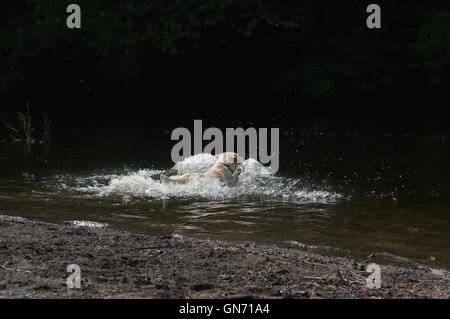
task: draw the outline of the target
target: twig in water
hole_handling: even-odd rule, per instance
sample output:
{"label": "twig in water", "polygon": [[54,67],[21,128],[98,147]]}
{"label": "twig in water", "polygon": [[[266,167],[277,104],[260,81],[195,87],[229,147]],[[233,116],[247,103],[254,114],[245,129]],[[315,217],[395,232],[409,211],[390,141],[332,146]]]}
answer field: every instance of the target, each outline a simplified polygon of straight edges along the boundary
{"label": "twig in water", "polygon": [[14,271],[21,272],[32,273],[32,271],[28,270],[21,269],[17,268],[16,269],[10,268],[4,266],[0,266],[2,268],[9,271]]}
{"label": "twig in water", "polygon": [[50,141],[50,129],[51,121],[48,119],[47,112],[45,109],[43,113],[44,127],[43,142],[46,143]]}

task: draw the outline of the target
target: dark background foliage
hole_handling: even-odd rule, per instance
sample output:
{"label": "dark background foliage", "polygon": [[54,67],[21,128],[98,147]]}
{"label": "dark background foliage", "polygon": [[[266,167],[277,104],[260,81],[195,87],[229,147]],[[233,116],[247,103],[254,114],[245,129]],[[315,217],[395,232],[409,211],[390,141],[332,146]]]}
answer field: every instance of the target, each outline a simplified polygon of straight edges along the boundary
{"label": "dark background foliage", "polygon": [[[47,108],[50,117],[59,122],[75,122],[115,118],[122,121],[152,121],[159,124],[182,118],[212,118],[221,113],[232,118],[256,116],[268,120],[278,117],[282,120],[307,114],[384,115],[406,116],[441,115],[445,110],[449,95],[450,41],[450,8],[448,1],[396,0],[376,2],[382,7],[382,29],[366,28],[366,7],[371,2],[331,0],[327,1],[219,0],[172,0],[150,1],[128,0],[23,0],[0,4],[0,92],[2,113],[14,112],[24,106],[27,100],[35,108]],[[69,30],[66,26],[66,6],[73,2],[81,5],[82,29]]]}

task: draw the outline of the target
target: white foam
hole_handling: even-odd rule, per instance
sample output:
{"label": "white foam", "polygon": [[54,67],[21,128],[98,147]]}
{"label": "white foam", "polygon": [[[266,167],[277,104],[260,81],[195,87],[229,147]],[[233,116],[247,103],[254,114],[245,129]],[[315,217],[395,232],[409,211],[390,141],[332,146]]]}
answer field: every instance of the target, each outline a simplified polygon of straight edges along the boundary
{"label": "white foam", "polygon": [[95,222],[89,221],[77,220],[76,220],[69,222],[73,225],[77,227],[81,227],[96,228],[103,228],[108,226],[107,224]]}
{"label": "white foam", "polygon": [[198,173],[202,173],[209,169],[216,161],[215,156],[207,153],[198,154],[189,157],[180,162],[176,163],[174,166],[177,170],[180,175],[187,173],[195,172]]}
{"label": "white foam", "polygon": [[2,215],[0,215],[0,220],[13,221],[25,221],[28,219],[18,216]]}
{"label": "white foam", "polygon": [[[242,163],[242,171],[236,186],[232,187],[224,186],[217,179],[205,177],[194,178],[188,184],[164,184],[152,179],[151,175],[163,171],[151,170],[141,170],[128,172],[121,175],[97,175],[85,177],[77,177],[71,188],[67,183],[68,178],[64,179],[64,187],[93,196],[103,197],[118,196],[127,201],[131,198],[158,199],[185,198],[194,198],[215,200],[230,199],[235,199],[246,196],[263,197],[270,200],[274,199],[286,201],[292,200],[296,201],[321,202],[333,201],[341,198],[339,194],[322,190],[305,188],[298,179],[282,178],[274,176],[265,166],[253,159],[248,159]],[[198,154],[176,164],[176,168],[183,173],[192,172],[202,172],[206,170],[216,161],[215,157],[209,154]]]}

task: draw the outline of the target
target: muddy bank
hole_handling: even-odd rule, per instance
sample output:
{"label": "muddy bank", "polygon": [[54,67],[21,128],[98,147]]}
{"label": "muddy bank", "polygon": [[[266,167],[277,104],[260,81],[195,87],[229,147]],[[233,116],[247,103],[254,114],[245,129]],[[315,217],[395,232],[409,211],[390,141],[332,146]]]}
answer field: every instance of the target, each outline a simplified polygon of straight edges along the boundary
{"label": "muddy bank", "polygon": [[[169,235],[156,237],[119,231],[108,228],[83,227],[66,224],[53,224],[0,216],[0,297],[5,298],[233,298],[237,297],[260,298],[449,298],[450,288],[450,273],[435,273],[428,269],[404,268],[381,264],[382,278],[382,289],[367,289],[365,278],[369,275],[364,271],[369,261],[358,261],[348,258],[323,256],[292,248],[281,248],[277,246],[235,242],[201,240]],[[66,283],[67,274],[66,269],[69,264],[78,264],[81,269],[81,289],[68,289]]]}

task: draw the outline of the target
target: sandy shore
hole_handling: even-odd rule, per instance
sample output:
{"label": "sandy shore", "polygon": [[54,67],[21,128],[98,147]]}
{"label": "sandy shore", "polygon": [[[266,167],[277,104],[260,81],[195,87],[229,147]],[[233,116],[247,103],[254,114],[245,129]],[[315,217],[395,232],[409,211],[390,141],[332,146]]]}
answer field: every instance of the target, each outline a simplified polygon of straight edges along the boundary
{"label": "sandy shore", "polygon": [[[369,275],[364,270],[369,262],[337,257],[327,257],[292,248],[282,248],[272,245],[258,245],[251,243],[201,240],[169,235],[156,237],[119,231],[108,228],[81,227],[68,224],[51,224],[4,216],[0,216],[0,298],[237,298],[241,297],[256,298],[450,298],[450,276],[448,272],[436,273],[424,268],[403,268],[381,264],[382,289],[367,289],[365,278]],[[68,264],[78,264],[81,270],[81,289],[67,289],[66,280],[70,274],[66,272]]]}

